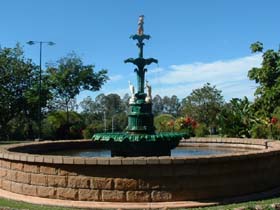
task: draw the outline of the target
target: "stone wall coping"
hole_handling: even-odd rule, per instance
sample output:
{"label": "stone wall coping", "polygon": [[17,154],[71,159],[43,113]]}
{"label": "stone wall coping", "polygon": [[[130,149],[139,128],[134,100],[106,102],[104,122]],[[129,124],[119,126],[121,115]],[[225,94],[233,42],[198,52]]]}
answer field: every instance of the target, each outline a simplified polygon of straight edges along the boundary
{"label": "stone wall coping", "polygon": [[[187,164],[211,162],[221,162],[231,160],[249,159],[254,158],[267,156],[280,155],[280,142],[274,140],[264,139],[253,139],[231,138],[218,138],[199,138],[183,139],[180,143],[181,146],[190,145],[202,145],[213,144],[223,146],[234,147],[253,148],[256,150],[249,150],[246,152],[238,153],[231,153],[207,156],[198,156],[192,157],[188,156],[184,157],[172,157],[168,156],[152,157],[98,157],[94,158],[80,157],[76,157],[53,155],[46,155],[23,153],[30,148],[36,146],[42,148],[47,145],[60,144],[60,145],[74,143],[88,143],[92,141],[88,140],[74,140],[52,141],[47,141],[27,143],[18,144],[1,146],[0,149],[0,159],[3,159],[15,161],[37,163],[55,164],[93,165],[105,165],[109,166],[122,165],[168,165]],[[21,148],[23,152],[18,152]]]}

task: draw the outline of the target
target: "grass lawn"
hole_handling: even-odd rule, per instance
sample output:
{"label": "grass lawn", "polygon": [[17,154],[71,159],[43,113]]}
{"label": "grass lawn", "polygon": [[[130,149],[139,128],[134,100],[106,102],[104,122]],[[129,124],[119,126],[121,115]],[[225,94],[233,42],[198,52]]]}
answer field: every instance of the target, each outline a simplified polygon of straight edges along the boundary
{"label": "grass lawn", "polygon": [[[12,209],[13,210],[17,209],[34,210],[69,210],[74,208],[53,207],[49,206],[35,205],[23,202],[20,202],[6,199],[0,198],[0,210],[7,208],[8,210]],[[76,208],[75,210],[77,210]]]}
{"label": "grass lawn", "polygon": [[[255,208],[250,208],[257,206],[257,205],[262,206],[263,210],[271,210],[275,208],[271,208],[271,204],[280,203],[280,197],[275,197],[277,198],[271,198],[259,201],[251,201],[242,203],[225,205],[208,207],[201,208],[197,208],[187,209],[190,210],[229,210],[240,207],[244,207],[249,210]],[[72,208],[56,207],[37,205],[29,204],[27,203],[10,200],[0,198],[0,208],[1,210],[6,208],[9,210],[9,208],[15,210],[15,209],[36,210],[77,210],[77,208]],[[186,210],[182,208],[180,209],[176,209],[179,210]]]}

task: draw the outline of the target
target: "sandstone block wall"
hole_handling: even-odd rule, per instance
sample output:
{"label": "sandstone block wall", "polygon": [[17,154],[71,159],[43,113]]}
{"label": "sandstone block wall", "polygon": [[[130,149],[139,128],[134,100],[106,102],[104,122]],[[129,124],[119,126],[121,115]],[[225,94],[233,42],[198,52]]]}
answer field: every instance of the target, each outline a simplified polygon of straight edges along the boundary
{"label": "sandstone block wall", "polygon": [[[198,157],[146,157],[124,158],[117,157],[111,158],[86,158],[44,155],[35,154],[42,148],[47,151],[66,147],[69,148],[83,145],[87,147],[91,145],[90,141],[64,141],[56,143],[52,142],[44,142],[13,146],[0,147],[0,188],[12,192],[25,195],[47,198],[88,201],[140,202],[149,202],[212,199],[243,195],[268,190],[280,186],[280,167],[278,167],[280,160],[280,146],[279,142],[247,139],[200,139],[182,140],[182,145],[196,145],[205,146],[210,145],[250,147],[258,148],[258,150],[250,150],[245,153],[239,153],[213,156],[209,157],[202,156]],[[33,154],[23,153],[19,151],[30,152]]]}

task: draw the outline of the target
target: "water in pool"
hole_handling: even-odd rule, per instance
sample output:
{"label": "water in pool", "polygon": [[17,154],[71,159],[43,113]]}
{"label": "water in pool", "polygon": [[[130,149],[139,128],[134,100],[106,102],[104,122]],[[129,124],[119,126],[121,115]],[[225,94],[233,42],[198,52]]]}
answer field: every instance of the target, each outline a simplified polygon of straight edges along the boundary
{"label": "water in pool", "polygon": [[[214,155],[230,153],[235,152],[233,153],[239,152],[243,152],[248,151],[247,149],[235,148],[229,148],[209,147],[178,147],[172,150],[171,151],[171,156],[175,157],[186,156],[193,156],[210,155]],[[59,151],[48,153],[50,155],[62,155],[66,156],[83,157],[111,157],[111,151],[109,150],[95,149],[82,149],[78,150],[75,150]]]}

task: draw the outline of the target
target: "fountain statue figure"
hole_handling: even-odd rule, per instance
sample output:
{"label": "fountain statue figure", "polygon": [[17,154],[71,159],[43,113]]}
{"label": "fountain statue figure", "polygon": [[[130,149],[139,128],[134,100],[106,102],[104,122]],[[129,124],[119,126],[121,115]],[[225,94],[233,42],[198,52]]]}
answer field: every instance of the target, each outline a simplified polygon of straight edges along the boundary
{"label": "fountain statue figure", "polygon": [[152,94],[151,96],[152,89],[151,84],[150,86],[147,80],[146,81],[146,85],[145,86],[147,90],[147,95],[145,99],[146,104],[147,103],[151,103],[152,101]]}

